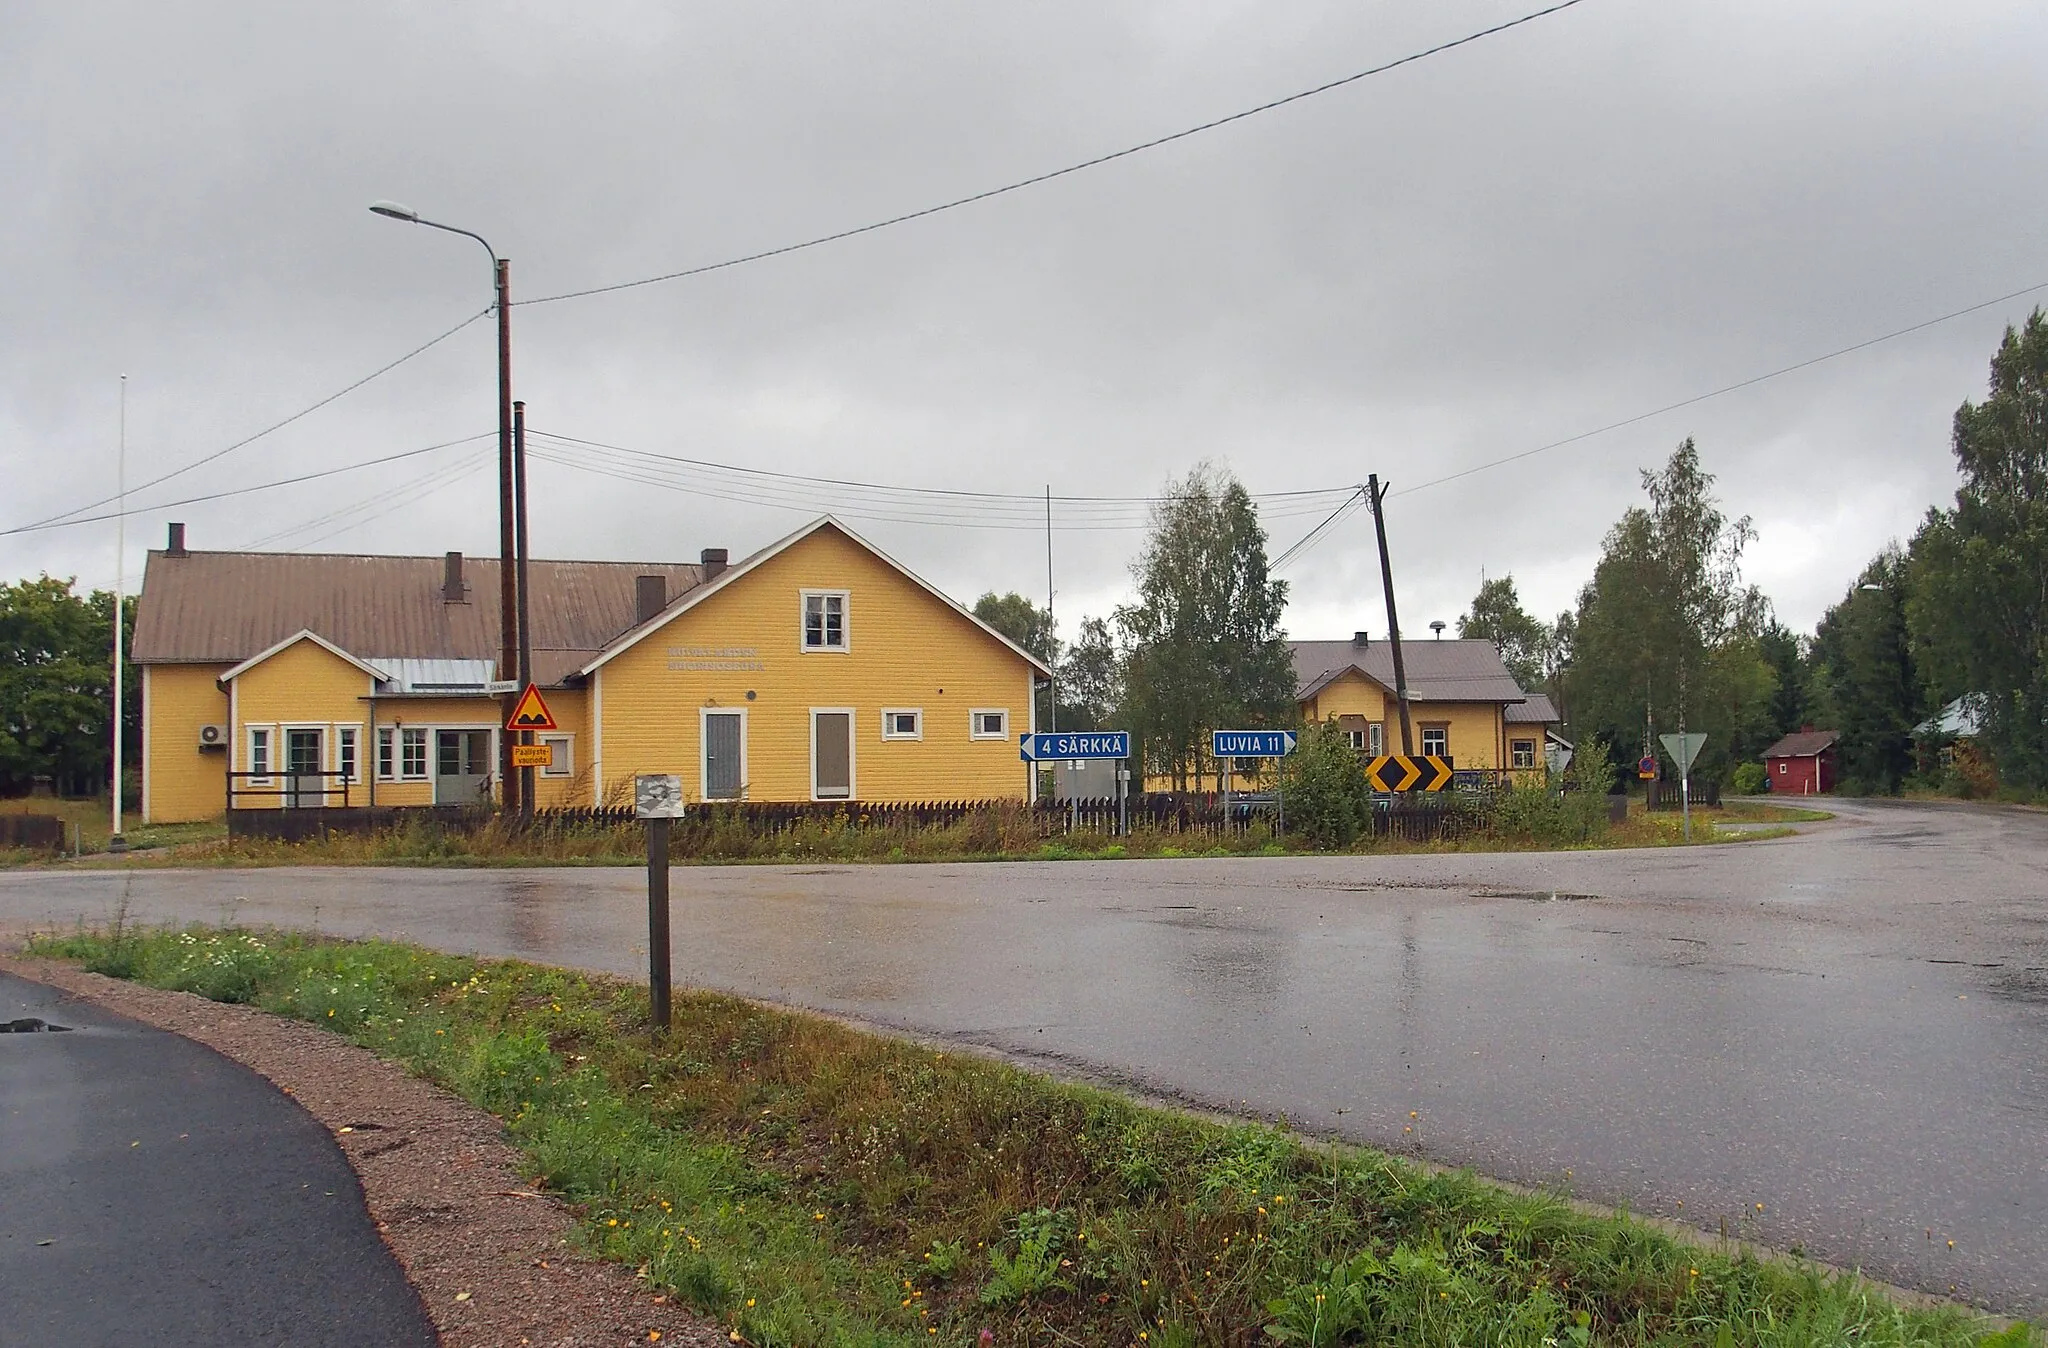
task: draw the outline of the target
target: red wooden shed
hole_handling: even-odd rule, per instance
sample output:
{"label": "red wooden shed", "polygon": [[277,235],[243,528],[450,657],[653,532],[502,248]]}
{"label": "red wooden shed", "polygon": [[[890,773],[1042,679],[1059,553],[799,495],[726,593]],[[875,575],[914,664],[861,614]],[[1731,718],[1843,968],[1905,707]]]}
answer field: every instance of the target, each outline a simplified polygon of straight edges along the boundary
{"label": "red wooden shed", "polygon": [[1764,752],[1769,792],[1776,794],[1807,795],[1830,793],[1835,785],[1837,732],[1808,728],[1785,736]]}

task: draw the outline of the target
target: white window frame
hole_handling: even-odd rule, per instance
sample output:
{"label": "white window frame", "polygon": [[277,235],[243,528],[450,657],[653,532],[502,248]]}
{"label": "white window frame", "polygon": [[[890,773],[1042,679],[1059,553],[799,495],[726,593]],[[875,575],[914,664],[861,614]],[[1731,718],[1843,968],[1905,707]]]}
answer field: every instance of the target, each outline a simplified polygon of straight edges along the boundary
{"label": "white window frame", "polygon": [[373,768],[376,780],[380,782],[398,781],[400,762],[397,733],[398,727],[394,725],[377,726],[374,750],[375,757]]}
{"label": "white window frame", "polygon": [[[1010,713],[1009,708],[975,708],[970,710],[970,739],[980,741],[1007,741],[1009,737]],[[982,726],[982,718],[989,715],[1001,716],[1001,728],[995,732],[985,732]]]}
{"label": "white window frame", "polygon": [[[885,741],[922,741],[924,721],[921,708],[884,708],[881,712],[881,739]],[[894,728],[894,718],[906,715],[915,718],[913,730],[908,733]]]}
{"label": "white window frame", "polygon": [[1367,747],[1367,731],[1357,729],[1344,731],[1350,748],[1357,752],[1364,753]]}
{"label": "white window frame", "polygon": [[574,776],[574,735],[565,733],[544,732],[535,735],[535,744],[555,743],[558,747],[550,765],[538,770],[538,775],[547,778],[566,778]]}
{"label": "white window frame", "polygon": [[[750,716],[747,707],[699,707],[699,800],[708,803],[721,803],[727,801],[745,801],[748,797],[750,784],[749,745]],[[731,797],[711,798],[708,793],[708,717],[714,714],[738,715],[740,719],[740,769],[737,795]]]}
{"label": "white window frame", "polygon": [[[245,726],[246,769],[251,775],[246,779],[250,785],[273,783],[276,764],[275,759],[278,746],[277,726],[266,724]],[[258,735],[263,738],[263,754],[264,762],[260,773],[256,762]]]}
{"label": "white window frame", "polygon": [[[399,751],[397,764],[400,782],[432,782],[434,775],[434,727],[415,725],[404,725],[399,727]],[[408,772],[406,764],[406,747],[411,736],[418,736],[421,747],[421,770],[417,773]]]}
{"label": "white window frame", "polygon": [[[810,799],[815,802],[832,801],[850,801],[858,799],[857,775],[857,711],[850,707],[814,707],[809,709],[810,733]],[[818,786],[818,717],[823,714],[845,714],[848,718],[848,787],[846,796],[821,796]]]}
{"label": "white window frame", "polygon": [[[1420,756],[1449,756],[1448,738],[1449,724],[1439,724],[1419,728]],[[1442,737],[1443,745],[1440,751],[1433,754],[1428,745],[1429,736],[1434,733]]]}
{"label": "white window frame", "polygon": [[[800,652],[808,654],[830,653],[837,654],[850,652],[850,591],[842,589],[800,589],[798,648]],[[836,645],[823,645],[813,646],[808,643],[808,618],[810,602],[813,598],[837,598],[840,602],[840,643]]]}
{"label": "white window frame", "polygon": [[[364,781],[363,754],[364,740],[361,723],[333,723],[330,728],[332,770],[338,773],[346,772],[346,776],[341,779],[350,785],[361,785]],[[342,759],[342,743],[344,736],[349,738],[352,748],[353,766],[345,771]]]}
{"label": "white window frame", "polygon": [[1385,724],[1382,720],[1368,723],[1366,735],[1366,746],[1371,757],[1385,756]]}

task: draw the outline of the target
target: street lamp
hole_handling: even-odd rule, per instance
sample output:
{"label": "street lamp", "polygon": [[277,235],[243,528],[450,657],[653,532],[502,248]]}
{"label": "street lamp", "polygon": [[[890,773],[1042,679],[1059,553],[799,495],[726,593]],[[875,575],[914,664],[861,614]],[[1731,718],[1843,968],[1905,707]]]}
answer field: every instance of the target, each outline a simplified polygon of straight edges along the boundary
{"label": "street lamp", "polygon": [[[498,353],[500,505],[500,673],[515,669],[521,691],[530,680],[530,643],[526,632],[523,589],[514,571],[521,560],[524,508],[523,491],[515,492],[515,480],[523,476],[515,462],[510,364],[509,307],[509,261],[501,257],[479,233],[423,218],[417,211],[392,201],[378,201],[368,207],[374,214],[472,238],[485,247],[493,261]],[[499,773],[504,807],[529,818],[530,807],[519,776],[512,771],[512,737],[509,732],[500,736]],[[518,693],[505,697],[504,708],[508,722]]]}

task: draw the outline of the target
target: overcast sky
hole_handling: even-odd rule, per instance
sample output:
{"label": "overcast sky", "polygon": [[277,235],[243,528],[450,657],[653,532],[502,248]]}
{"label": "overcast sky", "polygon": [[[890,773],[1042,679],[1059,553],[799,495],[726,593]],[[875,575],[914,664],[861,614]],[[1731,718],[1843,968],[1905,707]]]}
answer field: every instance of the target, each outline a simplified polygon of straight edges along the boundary
{"label": "overcast sky", "polygon": [[[1397,492],[2048,279],[2048,10],[2036,2],[1588,0],[1558,15],[1271,113],[1022,192],[807,252],[613,294],[514,308],[514,379],[535,430],[659,454],[812,477],[995,493],[1141,497],[1208,458],[1262,494],[1345,486],[1377,471]],[[472,241],[369,215],[379,197],[482,233],[511,261],[515,300],[634,279],[798,241],[1042,172],[1345,75],[1537,8],[1534,0],[1096,4],[129,4],[19,0],[0,9],[0,529],[65,511],[113,491],[119,375],[127,374],[130,482],[178,468],[322,399],[486,306],[490,262]],[[1388,502],[1404,627],[1456,621],[1484,574],[1513,573],[1540,617],[1569,606],[1644,469],[1692,434],[1730,512],[1756,520],[1747,569],[1790,625],[1808,629],[1872,553],[1954,492],[1948,423],[2033,295],[1805,371]],[[618,459],[586,448],[533,465],[534,551],[547,556],[691,560],[704,545],[749,552],[826,508],[964,602],[988,588],[1045,593],[1045,537],[1024,503],[899,500],[716,473],[681,491],[594,473]],[[171,518],[189,522],[193,546],[434,553],[497,547],[489,439],[317,482],[135,515],[127,532],[130,576]],[[494,337],[485,321],[279,432],[135,498],[144,505],[326,469],[494,430]],[[1360,511],[1288,567],[1293,636],[1385,629],[1369,515]],[[1071,528],[1135,513],[1056,502],[1055,560],[1063,628],[1123,598],[1142,529]],[[0,537],[0,574],[113,579],[112,523]],[[1267,515],[1275,555],[1311,527],[1317,498],[1275,498]]]}

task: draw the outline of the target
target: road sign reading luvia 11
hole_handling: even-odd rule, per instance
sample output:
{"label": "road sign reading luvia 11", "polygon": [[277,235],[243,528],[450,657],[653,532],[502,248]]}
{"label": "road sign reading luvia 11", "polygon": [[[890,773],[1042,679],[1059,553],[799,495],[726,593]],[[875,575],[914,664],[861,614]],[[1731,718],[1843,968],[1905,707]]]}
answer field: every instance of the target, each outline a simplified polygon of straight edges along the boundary
{"label": "road sign reading luvia 11", "polygon": [[1028,734],[1020,737],[1020,757],[1026,761],[1106,759],[1124,759],[1131,755],[1131,737],[1128,731],[1087,731]]}
{"label": "road sign reading luvia 11", "polygon": [[1219,759],[1230,758],[1259,758],[1280,757],[1292,752],[1297,742],[1296,732],[1285,730],[1219,731],[1212,731],[1212,756]]}

